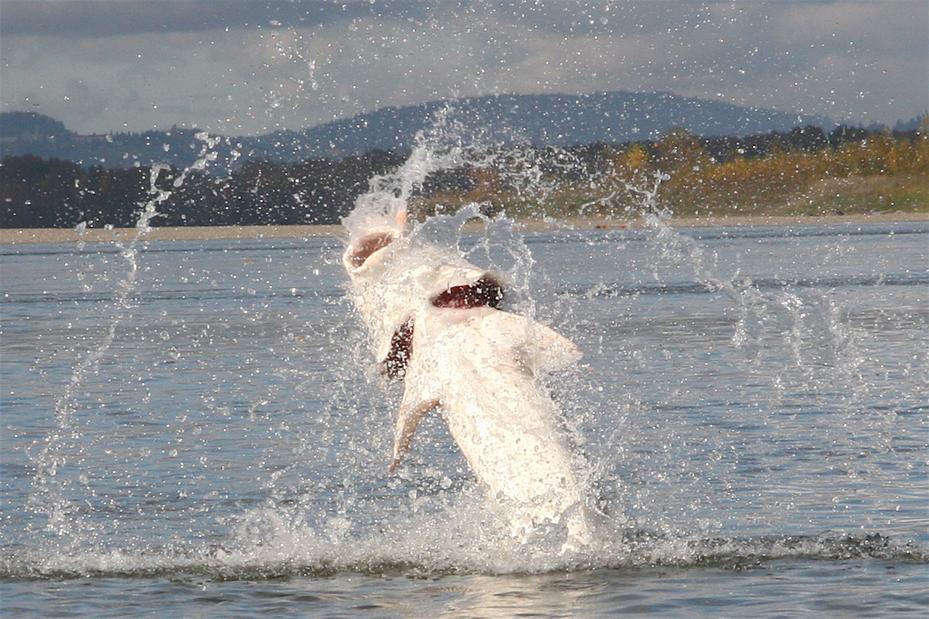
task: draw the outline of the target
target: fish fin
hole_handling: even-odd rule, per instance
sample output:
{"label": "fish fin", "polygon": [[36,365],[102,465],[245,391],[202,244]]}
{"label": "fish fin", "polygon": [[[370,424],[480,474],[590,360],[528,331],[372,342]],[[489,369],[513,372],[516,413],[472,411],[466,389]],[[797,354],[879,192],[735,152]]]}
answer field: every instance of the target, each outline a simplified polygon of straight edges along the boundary
{"label": "fish fin", "polygon": [[416,406],[407,406],[405,401],[401,406],[396,427],[392,461],[389,467],[389,472],[394,472],[403,456],[407,453],[410,447],[414,433],[423,417],[440,405],[439,400],[434,399],[419,402]]}
{"label": "fish fin", "polygon": [[494,323],[491,329],[483,328],[484,333],[494,333],[508,344],[521,350],[526,362],[533,372],[547,373],[557,371],[575,364],[582,356],[581,350],[571,341],[547,326],[519,315],[503,311],[496,310],[487,313],[484,320]]}

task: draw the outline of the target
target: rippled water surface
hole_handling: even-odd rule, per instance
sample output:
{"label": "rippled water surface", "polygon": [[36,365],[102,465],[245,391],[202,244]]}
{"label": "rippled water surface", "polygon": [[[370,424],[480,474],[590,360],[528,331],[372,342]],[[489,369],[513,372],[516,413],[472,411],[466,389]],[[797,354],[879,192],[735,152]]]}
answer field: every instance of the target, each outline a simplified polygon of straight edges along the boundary
{"label": "rippled water surface", "polygon": [[[395,616],[586,616],[647,611],[678,615],[800,614],[924,615],[929,605],[929,359],[929,224],[690,229],[671,237],[648,231],[566,231],[526,235],[534,262],[529,289],[515,292],[512,301],[575,340],[586,354],[581,367],[551,382],[578,451],[594,472],[603,521],[592,548],[559,556],[559,530],[545,531],[525,546],[507,537],[504,514],[484,498],[438,416],[426,420],[408,465],[396,477],[386,474],[398,388],[383,385],[373,371],[357,316],[345,296],[338,239],[151,242],[135,256],[139,272],[129,277],[130,262],[114,245],[5,246],[2,253],[2,447],[0,451],[0,602],[5,614],[180,615],[252,615],[260,613]],[[476,261],[483,255],[479,237],[463,242]]]}

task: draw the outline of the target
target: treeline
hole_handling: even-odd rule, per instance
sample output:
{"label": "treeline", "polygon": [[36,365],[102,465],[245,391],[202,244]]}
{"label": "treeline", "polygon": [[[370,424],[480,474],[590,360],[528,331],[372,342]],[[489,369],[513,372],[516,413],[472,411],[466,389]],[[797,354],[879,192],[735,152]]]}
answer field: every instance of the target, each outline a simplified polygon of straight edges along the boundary
{"label": "treeline", "polygon": [[678,215],[807,215],[863,213],[885,211],[929,211],[929,116],[923,116],[917,130],[897,131],[840,126],[828,133],[815,126],[799,127],[789,132],[740,137],[701,138],[681,129],[671,130],[659,140],[618,145],[600,144],[567,150],[562,158],[542,166],[551,181],[542,193],[525,192],[506,165],[495,165],[472,170],[470,187],[421,198],[416,206],[421,216],[472,202],[482,203],[487,214],[504,212],[513,217],[625,217],[636,212],[644,199],[638,191],[652,185],[658,173],[670,176],[660,185],[659,206]]}
{"label": "treeline", "polygon": [[[157,208],[160,215],[151,222],[156,226],[202,226],[336,223],[351,207],[356,197],[368,189],[368,180],[372,175],[385,173],[402,163],[402,157],[375,150],[363,156],[336,160],[310,160],[297,164],[278,164],[262,161],[248,161],[226,177],[215,177],[201,171],[184,172],[173,167],[160,171],[155,180],[155,188],[171,193]],[[71,227],[83,221],[92,228],[110,225],[118,227],[134,226],[143,205],[154,197],[151,168],[108,169],[98,166],[83,168],[72,162],[28,156],[4,158],[0,164],[0,227],[19,228]]]}
{"label": "treeline", "polygon": [[[662,186],[661,203],[679,214],[860,212],[869,209],[924,210],[929,200],[929,122],[925,116],[918,130],[892,131],[841,126],[828,133],[813,125],[788,132],[741,137],[700,138],[682,130],[671,130],[660,139],[619,145],[598,144],[562,149],[523,148],[487,153],[479,163],[431,175],[413,205],[420,215],[479,201],[489,213],[505,211],[512,216],[621,216],[640,199],[627,185],[644,186],[659,170],[671,176]],[[192,226],[337,223],[352,207],[356,198],[368,189],[368,179],[398,167],[406,155],[376,151],[339,160],[314,159],[295,164],[249,161],[220,178],[201,171],[161,170],[154,186],[171,194],[159,205],[155,226]],[[85,221],[90,227],[133,226],[143,205],[153,198],[151,167],[109,169],[99,166],[85,168],[71,162],[29,156],[7,157],[0,162],[0,228],[70,227]],[[525,174],[528,167],[540,174]]]}
{"label": "treeline", "polygon": [[[717,154],[686,133],[673,133],[656,147],[653,160],[639,164],[657,166],[671,176],[664,186],[662,197],[674,212],[697,214],[713,210],[717,213],[812,214],[841,214],[897,210],[929,210],[929,124],[924,122],[922,130],[903,132],[878,131],[874,132],[846,128],[828,135],[815,126],[795,131],[797,139],[791,144],[772,143],[756,156],[739,156],[744,146],[731,147]],[[617,154],[612,163],[620,175],[630,173],[629,164],[636,165],[629,150]]]}

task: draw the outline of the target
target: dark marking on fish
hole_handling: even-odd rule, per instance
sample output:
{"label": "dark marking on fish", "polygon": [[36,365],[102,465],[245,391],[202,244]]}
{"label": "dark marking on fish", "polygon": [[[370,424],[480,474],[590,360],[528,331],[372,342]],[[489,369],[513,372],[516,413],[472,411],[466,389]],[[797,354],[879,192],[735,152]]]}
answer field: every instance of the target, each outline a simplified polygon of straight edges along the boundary
{"label": "dark marking on fish", "polygon": [[414,322],[411,317],[401,325],[393,334],[388,355],[381,364],[381,372],[391,379],[403,379],[412,353],[414,328]]}
{"label": "dark marking on fish", "polygon": [[484,307],[498,308],[504,298],[504,291],[502,286],[492,275],[486,274],[473,283],[465,285],[453,286],[447,289],[432,300],[432,306],[439,308],[466,309]]}

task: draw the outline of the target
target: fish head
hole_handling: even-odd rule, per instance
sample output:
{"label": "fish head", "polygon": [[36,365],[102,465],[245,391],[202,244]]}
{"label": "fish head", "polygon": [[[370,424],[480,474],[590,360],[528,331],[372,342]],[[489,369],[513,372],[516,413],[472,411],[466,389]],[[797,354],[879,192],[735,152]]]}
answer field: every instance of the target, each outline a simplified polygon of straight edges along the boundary
{"label": "fish head", "polygon": [[408,230],[408,221],[407,210],[403,206],[393,216],[392,221],[376,223],[372,222],[370,226],[364,227],[361,234],[355,234],[356,226],[347,226],[350,234],[350,241],[343,255],[343,264],[350,276],[355,277],[362,274],[371,269],[374,263],[384,264],[386,253],[382,251],[405,235]]}
{"label": "fish head", "polygon": [[373,269],[375,265],[383,265],[386,254],[385,250],[401,237],[401,232],[395,227],[381,227],[368,230],[364,235],[350,242],[343,255],[343,264],[351,277],[362,275]]}

